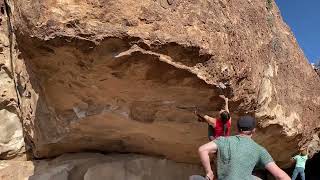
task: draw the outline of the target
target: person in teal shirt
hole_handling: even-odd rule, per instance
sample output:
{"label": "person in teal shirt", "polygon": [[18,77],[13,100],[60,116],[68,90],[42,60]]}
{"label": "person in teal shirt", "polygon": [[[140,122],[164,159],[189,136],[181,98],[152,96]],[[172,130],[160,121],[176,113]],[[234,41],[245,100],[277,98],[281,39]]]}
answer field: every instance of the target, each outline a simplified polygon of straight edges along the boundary
{"label": "person in teal shirt", "polygon": [[[277,166],[271,156],[265,148],[255,142],[251,138],[255,131],[256,122],[254,118],[250,116],[241,116],[237,122],[239,134],[235,136],[224,137],[220,137],[210,142],[199,147],[199,153],[202,164],[206,172],[206,180],[252,180],[256,178],[252,176],[252,171],[256,165],[260,165],[266,169],[278,180],[290,180],[290,177],[282,170]],[[217,153],[217,177],[215,178],[210,162],[210,158],[209,154]]]}
{"label": "person in teal shirt", "polygon": [[308,158],[307,150],[299,150],[301,151],[299,155],[294,156],[293,159],[296,163],[294,171],[293,170],[292,180],[295,180],[299,173],[302,180],[305,180],[305,173],[304,173],[306,162]]}

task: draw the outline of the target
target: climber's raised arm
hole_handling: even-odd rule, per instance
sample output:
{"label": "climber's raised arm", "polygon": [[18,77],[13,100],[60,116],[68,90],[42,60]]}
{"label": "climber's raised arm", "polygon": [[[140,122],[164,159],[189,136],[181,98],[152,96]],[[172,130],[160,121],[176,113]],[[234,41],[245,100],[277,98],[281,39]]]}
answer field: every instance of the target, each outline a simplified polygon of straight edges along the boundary
{"label": "climber's raised arm", "polygon": [[228,103],[229,99],[223,95],[219,95],[219,97],[223,99],[225,101],[225,105],[224,110],[228,112],[229,113],[230,113],[229,110]]}

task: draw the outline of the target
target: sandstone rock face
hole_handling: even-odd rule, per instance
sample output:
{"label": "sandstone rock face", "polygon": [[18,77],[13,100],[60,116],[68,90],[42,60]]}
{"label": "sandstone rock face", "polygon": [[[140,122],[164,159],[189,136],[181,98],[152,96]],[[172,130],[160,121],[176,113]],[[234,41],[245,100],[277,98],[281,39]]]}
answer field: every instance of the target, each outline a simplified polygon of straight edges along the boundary
{"label": "sandstone rock face", "polygon": [[0,152],[3,156],[1,157],[6,158],[14,157],[18,153],[23,150],[24,142],[23,138],[23,134],[21,125],[20,120],[16,114],[12,113],[5,109],[1,110],[0,111],[0,118],[1,116],[0,122],[1,126],[0,127],[1,134],[0,135],[0,141],[1,143],[0,148]]}
{"label": "sandstone rock face", "polygon": [[24,142],[22,129],[22,125],[20,121],[19,114],[19,107],[18,98],[15,87],[15,80],[14,67],[11,62],[12,62],[11,50],[12,44],[9,29],[9,24],[8,17],[4,11],[4,6],[3,2],[0,2],[0,6],[1,10],[0,15],[0,133],[0,158],[3,159],[13,158],[18,154],[24,151]]}
{"label": "sandstone rock face", "polygon": [[107,155],[88,153],[81,153],[79,154],[65,154],[52,160],[28,161],[4,161],[0,162],[0,176],[1,180],[21,180],[25,179],[32,180],[77,180],[81,179],[88,180],[146,180],[154,179],[159,180],[173,180],[188,179],[189,176],[193,174],[203,174],[202,170],[200,166],[180,163],[176,163],[172,161],[168,160],[139,155],[130,154],[124,155],[116,155],[118,154]]}
{"label": "sandstone rock face", "polygon": [[315,71],[316,71],[319,76],[320,76],[320,62],[319,60],[318,64],[317,64],[313,67]]}
{"label": "sandstone rock face", "polygon": [[3,180],[28,180],[29,178],[29,176],[33,175],[34,171],[34,164],[32,161],[28,161],[6,160],[1,160],[0,163],[0,179]]}
{"label": "sandstone rock face", "polygon": [[203,0],[195,2],[178,0],[167,1],[157,0],[140,1],[136,0],[66,0],[62,1],[44,0],[32,0],[24,1],[12,0],[7,3],[12,16],[11,20],[17,37],[16,42],[21,54],[14,51],[15,76],[21,102],[20,106],[25,136],[36,157],[49,157],[68,152],[95,150],[110,152],[133,152],[165,156],[176,161],[187,162],[198,162],[196,150],[199,144],[206,142],[206,125],[197,123],[192,113],[196,106],[208,113],[215,114],[220,110],[222,103],[217,96],[222,93],[232,99],[230,108],[234,119],[245,113],[255,115],[259,121],[259,129],[255,139],[269,150],[276,161],[284,165],[300,146],[310,145],[310,150],[315,153],[319,145],[320,89],[320,79],[307,62],[288,27],[283,22],[276,6],[273,1],[250,0],[243,1],[233,0]]}

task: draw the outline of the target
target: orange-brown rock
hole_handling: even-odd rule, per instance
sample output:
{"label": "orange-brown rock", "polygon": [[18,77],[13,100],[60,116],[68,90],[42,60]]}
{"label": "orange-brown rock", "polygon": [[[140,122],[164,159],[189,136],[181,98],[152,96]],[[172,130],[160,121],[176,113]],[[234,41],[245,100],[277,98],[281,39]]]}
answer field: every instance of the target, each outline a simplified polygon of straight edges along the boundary
{"label": "orange-brown rock", "polygon": [[208,113],[218,113],[223,103],[217,96],[222,93],[232,99],[230,107],[234,121],[240,115],[248,113],[256,116],[259,126],[255,139],[269,150],[275,159],[284,165],[299,147],[309,145],[312,152],[317,152],[319,144],[318,134],[320,111],[320,79],[306,60],[291,32],[284,23],[274,2],[257,0],[216,0],[212,1],[204,0],[195,2],[178,0],[169,1],[163,0],[77,0],[65,0],[61,1],[49,0],[33,0],[23,1],[13,0],[8,3],[11,14],[11,19],[17,39],[14,43],[22,53],[14,60],[17,84],[21,101],[22,119],[25,136],[36,157],[46,157],[55,156],[63,153],[94,150],[109,152],[132,152],[165,156],[176,161],[187,162],[198,162],[197,146],[206,141],[206,125],[197,122],[192,112],[196,106]]}

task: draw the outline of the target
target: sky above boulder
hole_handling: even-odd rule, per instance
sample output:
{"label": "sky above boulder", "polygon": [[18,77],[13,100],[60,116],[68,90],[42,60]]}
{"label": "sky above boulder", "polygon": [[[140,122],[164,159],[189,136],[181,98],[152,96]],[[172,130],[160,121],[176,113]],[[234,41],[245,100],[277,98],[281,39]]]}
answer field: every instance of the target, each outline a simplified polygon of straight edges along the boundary
{"label": "sky above boulder", "polygon": [[280,9],[282,16],[285,22],[289,25],[295,36],[300,46],[303,50],[305,55],[311,63],[314,63],[320,60],[320,38],[319,34],[320,30],[320,10],[319,12],[320,4],[320,0],[310,0],[306,1],[296,0],[276,0],[277,5]]}

